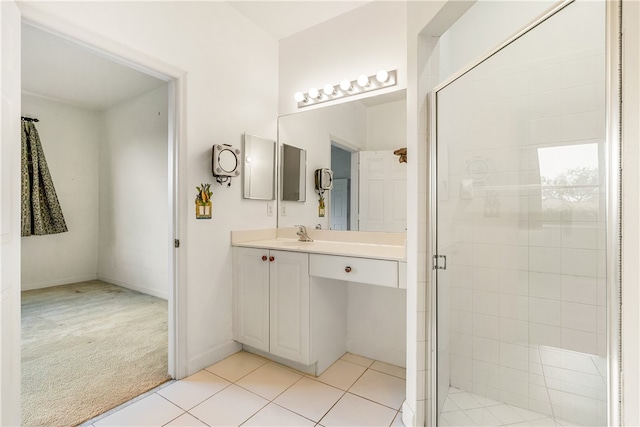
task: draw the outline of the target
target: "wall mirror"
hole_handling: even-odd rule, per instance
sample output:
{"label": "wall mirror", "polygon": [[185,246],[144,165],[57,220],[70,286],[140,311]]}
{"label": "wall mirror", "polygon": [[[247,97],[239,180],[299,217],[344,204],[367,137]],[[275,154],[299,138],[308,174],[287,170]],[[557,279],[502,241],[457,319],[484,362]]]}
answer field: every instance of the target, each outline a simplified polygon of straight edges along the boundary
{"label": "wall mirror", "polygon": [[244,133],[244,152],[243,182],[243,196],[245,199],[266,200],[273,200],[275,197],[275,165],[276,145],[275,141]]}
{"label": "wall mirror", "polygon": [[306,150],[294,146],[283,144],[282,147],[281,167],[282,171],[281,178],[282,182],[281,189],[281,196],[282,201],[306,202]]}
{"label": "wall mirror", "polygon": [[[406,231],[406,205],[407,201],[406,180],[407,163],[399,163],[399,157],[393,154],[395,150],[406,147],[406,91],[402,90],[350,102],[300,112],[280,117],[278,123],[278,142],[283,146],[292,143],[307,151],[307,163],[306,203],[290,204],[283,197],[278,212],[278,227],[290,227],[300,223],[309,226],[319,226],[323,229],[400,232]],[[332,168],[334,175],[333,188],[325,196],[325,217],[318,216],[318,195],[314,189],[313,171],[322,168]]]}

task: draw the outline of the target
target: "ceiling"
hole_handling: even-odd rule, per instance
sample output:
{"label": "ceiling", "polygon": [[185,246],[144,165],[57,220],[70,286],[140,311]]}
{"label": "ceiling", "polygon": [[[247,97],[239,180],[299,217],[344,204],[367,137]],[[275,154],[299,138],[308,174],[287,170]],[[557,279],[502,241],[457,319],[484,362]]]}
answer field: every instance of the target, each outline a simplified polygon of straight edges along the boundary
{"label": "ceiling", "polygon": [[[165,82],[102,57],[79,45],[28,25],[22,25],[22,89],[23,93],[36,95],[81,107],[96,110],[103,110],[126,100],[131,99],[164,85]],[[27,110],[22,113],[28,114]]]}
{"label": "ceiling", "polygon": [[361,6],[371,1],[339,1],[334,0],[312,1],[299,1],[294,0],[284,1],[238,1],[230,0],[229,4],[256,24],[278,40],[285,38]]}
{"label": "ceiling", "polygon": [[[94,110],[105,110],[126,100],[134,98],[165,84],[165,82],[110,60],[80,45],[29,25],[22,24],[22,92]],[[229,4],[275,38],[279,40],[311,27],[363,5],[369,1],[335,1],[331,0],[317,1],[246,1],[230,0]]]}

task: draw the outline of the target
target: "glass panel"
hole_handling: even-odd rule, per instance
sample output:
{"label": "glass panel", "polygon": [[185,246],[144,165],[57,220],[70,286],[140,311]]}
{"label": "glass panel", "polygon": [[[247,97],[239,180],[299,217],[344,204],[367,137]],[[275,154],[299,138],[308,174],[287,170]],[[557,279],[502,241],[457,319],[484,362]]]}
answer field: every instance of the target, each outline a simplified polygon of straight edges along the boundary
{"label": "glass panel", "polygon": [[553,425],[556,420],[574,425],[606,425],[606,373],[605,180],[605,11],[603,2],[574,2],[436,93],[437,132],[437,254],[446,256],[447,269],[437,272],[438,337],[438,420],[441,425],[502,425],[525,422],[535,425]]}

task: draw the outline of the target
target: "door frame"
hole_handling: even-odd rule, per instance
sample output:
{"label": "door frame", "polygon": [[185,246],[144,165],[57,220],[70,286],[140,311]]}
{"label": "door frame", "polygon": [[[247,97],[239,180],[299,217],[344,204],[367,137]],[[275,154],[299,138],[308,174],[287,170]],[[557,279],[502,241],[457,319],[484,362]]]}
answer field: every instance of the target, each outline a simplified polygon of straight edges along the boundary
{"label": "door frame", "polygon": [[[623,395],[622,390],[622,291],[621,260],[622,242],[622,169],[621,146],[622,118],[621,79],[622,53],[621,48],[622,6],[621,1],[606,1],[605,22],[605,49],[606,75],[605,104],[606,125],[605,138],[607,189],[606,201],[607,259],[606,273],[607,303],[607,417],[609,426],[622,426]],[[426,291],[427,307],[426,325],[427,339],[426,359],[427,372],[426,379],[425,419],[426,425],[437,426],[437,277],[438,270],[434,266],[437,253],[437,207],[438,195],[437,166],[437,92],[441,90],[543,22],[574,2],[576,0],[565,0],[550,9],[503,43],[434,88],[427,95],[427,105],[429,172],[427,176],[427,187],[429,191],[427,214],[430,236],[427,240],[427,268],[431,268],[430,283]]]}
{"label": "door frame", "polygon": [[186,141],[186,105],[185,101],[186,87],[186,72],[127,46],[73,25],[34,9],[27,3],[20,3],[21,23],[63,38],[72,43],[86,49],[99,56],[164,81],[168,83],[168,189],[169,226],[167,244],[171,248],[169,260],[168,315],[168,374],[177,380],[187,376],[186,329],[186,293],[183,285],[186,281],[186,248],[178,250],[179,240],[185,229],[184,220],[187,216],[185,198],[181,186],[184,177],[186,152],[184,141]]}
{"label": "door frame", "polygon": [[361,148],[347,141],[333,135],[329,133],[329,140],[330,146],[335,146],[343,150],[351,153],[351,174],[349,187],[350,195],[350,222],[349,226],[351,231],[359,231],[359,213],[358,209],[359,203],[359,152]]}

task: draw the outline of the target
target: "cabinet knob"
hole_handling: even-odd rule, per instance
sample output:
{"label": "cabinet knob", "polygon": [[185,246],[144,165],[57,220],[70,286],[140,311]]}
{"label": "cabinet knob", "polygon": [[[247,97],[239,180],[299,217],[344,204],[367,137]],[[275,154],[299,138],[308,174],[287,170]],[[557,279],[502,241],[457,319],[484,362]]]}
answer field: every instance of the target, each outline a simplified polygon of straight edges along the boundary
{"label": "cabinet knob", "polygon": [[267,256],[265,255],[262,256],[262,261],[267,261]]}
{"label": "cabinet knob", "polygon": [[346,273],[350,273],[352,270],[353,269],[349,266],[347,266],[346,268],[345,266],[345,271]]}
{"label": "cabinet knob", "polygon": [[269,259],[270,262],[272,262],[276,259],[272,256],[270,256]]}

